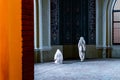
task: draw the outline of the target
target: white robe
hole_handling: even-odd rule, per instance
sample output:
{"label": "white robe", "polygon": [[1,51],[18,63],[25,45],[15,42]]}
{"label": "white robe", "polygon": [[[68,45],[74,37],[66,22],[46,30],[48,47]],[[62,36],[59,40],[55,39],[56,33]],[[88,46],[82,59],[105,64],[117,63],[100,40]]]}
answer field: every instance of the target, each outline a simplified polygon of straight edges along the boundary
{"label": "white robe", "polygon": [[84,62],[85,57],[85,53],[86,49],[85,45],[85,41],[83,37],[80,37],[80,39],[78,43],[78,46],[79,56],[82,62],[83,60]]}
{"label": "white robe", "polygon": [[58,48],[54,56],[54,61],[55,59],[54,63],[58,64],[62,64],[63,62],[63,57],[62,53]]}

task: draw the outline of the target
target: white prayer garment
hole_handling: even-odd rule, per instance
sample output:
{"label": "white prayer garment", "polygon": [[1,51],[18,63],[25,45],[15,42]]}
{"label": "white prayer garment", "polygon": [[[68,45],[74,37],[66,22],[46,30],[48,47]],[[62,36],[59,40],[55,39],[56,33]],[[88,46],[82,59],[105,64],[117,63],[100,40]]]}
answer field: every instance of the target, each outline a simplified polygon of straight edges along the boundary
{"label": "white prayer garment", "polygon": [[62,64],[63,62],[63,54],[62,53],[58,48],[54,56],[54,63],[58,64]]}
{"label": "white prayer garment", "polygon": [[86,49],[85,44],[86,44],[84,38],[82,37],[80,37],[80,39],[78,43],[78,46],[79,56],[82,62],[83,60],[84,62],[85,57],[85,53]]}

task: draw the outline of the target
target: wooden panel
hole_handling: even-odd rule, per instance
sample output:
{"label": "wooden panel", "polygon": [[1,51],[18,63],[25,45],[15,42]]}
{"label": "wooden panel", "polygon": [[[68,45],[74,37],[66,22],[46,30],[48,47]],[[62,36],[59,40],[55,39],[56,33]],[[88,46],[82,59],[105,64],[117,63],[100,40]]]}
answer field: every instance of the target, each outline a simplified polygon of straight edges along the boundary
{"label": "wooden panel", "polygon": [[24,42],[31,41],[32,38],[31,37],[22,36],[24,39],[23,43]]}
{"label": "wooden panel", "polygon": [[22,30],[24,31],[25,30],[33,30],[33,26],[25,26]]}
{"label": "wooden panel", "polygon": [[[34,22],[31,23],[30,21],[26,21],[31,19],[28,19],[24,18],[26,19],[24,19],[22,18],[23,21],[22,22],[23,28],[27,26],[32,27],[34,25],[32,23]],[[30,18],[32,18],[31,16]],[[22,15],[22,17],[23,17],[23,16]]]}
{"label": "wooden panel", "polygon": [[34,27],[33,12],[33,0],[22,0],[22,35],[23,41],[22,39],[23,45],[22,43],[23,47],[22,45],[23,50],[22,53],[23,53],[22,62],[22,80],[34,80]]}
{"label": "wooden panel", "polygon": [[[34,36],[34,34],[32,30],[31,31],[25,30],[21,32],[23,33],[22,36],[25,38],[23,39],[27,38],[30,38],[30,36]],[[24,36],[25,36],[26,37],[24,37]],[[32,38],[32,40],[33,40],[33,39]]]}
{"label": "wooden panel", "polygon": [[[31,52],[34,51],[32,49],[34,48],[28,47],[23,47],[23,52]],[[25,53],[22,55],[25,56],[23,55],[27,53]]]}

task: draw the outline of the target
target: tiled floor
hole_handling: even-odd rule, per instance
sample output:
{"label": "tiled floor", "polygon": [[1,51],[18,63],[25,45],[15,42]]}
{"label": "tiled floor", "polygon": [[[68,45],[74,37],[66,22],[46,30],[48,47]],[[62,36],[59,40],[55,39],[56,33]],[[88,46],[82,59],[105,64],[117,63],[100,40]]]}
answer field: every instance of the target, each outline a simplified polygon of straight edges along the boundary
{"label": "tiled floor", "polygon": [[64,64],[54,64],[53,62],[43,63],[35,64],[34,67],[34,80],[120,80],[120,59],[88,59],[83,62],[80,62],[80,60],[74,60],[68,61],[64,61]]}

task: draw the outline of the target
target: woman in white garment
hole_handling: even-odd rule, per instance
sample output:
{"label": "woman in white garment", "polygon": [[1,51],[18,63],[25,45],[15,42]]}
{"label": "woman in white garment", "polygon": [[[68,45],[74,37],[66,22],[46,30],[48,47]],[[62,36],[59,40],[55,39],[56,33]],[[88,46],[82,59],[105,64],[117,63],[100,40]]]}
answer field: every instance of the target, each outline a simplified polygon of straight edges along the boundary
{"label": "woman in white garment", "polygon": [[85,57],[85,53],[86,49],[85,45],[86,45],[84,38],[85,37],[80,37],[80,39],[78,43],[78,46],[79,56],[82,62],[83,60],[84,62]]}

